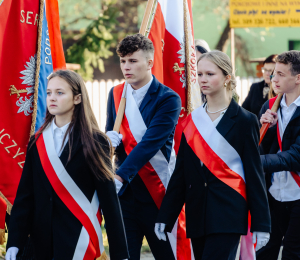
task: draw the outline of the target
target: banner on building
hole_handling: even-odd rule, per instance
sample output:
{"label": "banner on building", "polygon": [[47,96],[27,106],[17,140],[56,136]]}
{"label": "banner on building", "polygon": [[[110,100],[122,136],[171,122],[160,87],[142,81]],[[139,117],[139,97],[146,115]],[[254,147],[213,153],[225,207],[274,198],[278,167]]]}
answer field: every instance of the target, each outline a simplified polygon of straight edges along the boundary
{"label": "banner on building", "polygon": [[233,28],[258,27],[300,27],[300,1],[273,0],[268,1],[264,0],[230,0],[230,27]]}

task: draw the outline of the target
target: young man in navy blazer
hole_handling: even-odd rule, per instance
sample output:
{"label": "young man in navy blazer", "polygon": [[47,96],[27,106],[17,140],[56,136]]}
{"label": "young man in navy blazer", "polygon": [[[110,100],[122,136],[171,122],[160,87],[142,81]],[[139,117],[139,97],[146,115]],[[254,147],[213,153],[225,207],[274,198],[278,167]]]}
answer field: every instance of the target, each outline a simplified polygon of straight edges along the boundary
{"label": "young man in navy blazer", "polygon": [[[154,59],[154,50],[153,43],[147,38],[140,34],[136,34],[123,39],[118,46],[117,51],[120,58],[121,68],[125,79],[128,84],[127,91],[132,91],[133,98],[131,101],[135,102],[142,119],[146,127],[146,130],[141,139],[133,149],[128,154],[126,146],[126,142],[128,142],[128,136],[124,136],[112,130],[116,119],[116,100],[114,93],[119,86],[114,87],[109,94],[107,112],[106,132],[115,148],[117,169],[115,179],[121,205],[131,260],[139,260],[143,237],[145,236],[148,242],[155,259],[162,260],[175,259],[169,241],[166,242],[158,240],[154,232],[155,223],[158,212],[158,208],[154,198],[153,190],[149,192],[149,186],[153,185],[150,175],[145,174],[142,180],[139,172],[153,157],[159,153],[164,161],[170,164],[171,158],[174,154],[172,152],[174,132],[179,116],[181,108],[181,102],[180,98],[174,91],[160,83],[151,73]],[[136,129],[129,129],[139,132],[140,125],[137,125]],[[157,172],[157,175],[166,174]],[[130,102],[127,98],[126,102]]]}
{"label": "young man in navy blazer", "polygon": [[261,155],[262,164],[265,172],[271,211],[272,227],[271,235],[269,243],[263,248],[257,252],[257,260],[277,259],[281,244],[283,239],[283,246],[282,259],[300,259],[300,158],[300,51],[289,51],[281,54],[277,57],[273,80],[278,93],[284,93],[277,113],[271,112],[270,107],[272,99],[266,102],[262,108],[260,123],[271,123],[270,127],[262,143],[262,147],[265,155]]}

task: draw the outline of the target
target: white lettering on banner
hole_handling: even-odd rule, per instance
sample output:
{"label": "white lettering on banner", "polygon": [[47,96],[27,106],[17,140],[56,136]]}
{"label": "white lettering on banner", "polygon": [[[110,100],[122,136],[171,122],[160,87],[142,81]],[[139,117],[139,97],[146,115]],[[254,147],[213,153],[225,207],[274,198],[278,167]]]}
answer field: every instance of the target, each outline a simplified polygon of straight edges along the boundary
{"label": "white lettering on banner", "polygon": [[[45,48],[45,52],[47,56],[46,55],[45,58],[45,64],[49,65],[53,64],[50,62],[50,58],[48,56],[51,56],[50,42],[49,38],[46,38],[45,43],[45,45],[49,46],[49,48],[47,47]],[[49,37],[49,32],[47,29],[46,35]]]}

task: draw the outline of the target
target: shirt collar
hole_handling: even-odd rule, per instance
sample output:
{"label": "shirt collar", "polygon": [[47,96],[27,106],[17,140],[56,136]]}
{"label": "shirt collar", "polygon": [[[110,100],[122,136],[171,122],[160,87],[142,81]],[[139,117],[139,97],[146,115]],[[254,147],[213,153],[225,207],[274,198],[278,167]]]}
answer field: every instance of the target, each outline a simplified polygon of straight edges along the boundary
{"label": "shirt collar", "polygon": [[67,130],[70,123],[70,122],[63,126],[59,128],[55,123],[55,121],[53,118],[52,125],[53,133],[56,129],[60,129],[63,133],[64,135]]}
{"label": "shirt collar", "polygon": [[[282,99],[280,103],[281,106],[288,108],[287,104],[286,103],[286,94],[284,94]],[[294,104],[296,106],[300,106],[300,96],[298,96],[298,97],[293,103],[292,102],[290,106]]]}
{"label": "shirt collar", "polygon": [[140,88],[136,90],[132,88],[133,87],[129,84],[130,86],[137,95],[141,96],[145,96],[152,83],[153,79],[153,76],[152,76],[150,81],[147,84]]}

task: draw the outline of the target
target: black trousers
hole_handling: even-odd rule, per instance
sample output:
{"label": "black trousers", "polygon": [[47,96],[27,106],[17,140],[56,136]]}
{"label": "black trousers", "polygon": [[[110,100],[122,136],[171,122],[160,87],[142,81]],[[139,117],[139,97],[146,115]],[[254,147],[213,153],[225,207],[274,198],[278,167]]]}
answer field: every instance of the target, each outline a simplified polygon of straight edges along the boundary
{"label": "black trousers", "polygon": [[282,260],[293,260],[300,259],[300,200],[293,201],[289,202],[280,202],[276,200],[270,195],[270,202],[271,214],[272,226],[270,240],[266,246],[259,250],[256,254],[257,260],[277,260],[281,245],[283,239],[283,245]]}
{"label": "black trousers", "polygon": [[213,234],[202,237],[198,238],[191,238],[195,260],[235,260],[240,239],[240,234]]}
{"label": "black trousers", "polygon": [[156,220],[158,213],[158,209],[154,202],[152,203],[142,203],[136,200],[133,195],[129,186],[121,197],[120,195],[120,200],[125,228],[130,258],[130,260],[139,260],[140,258],[142,243],[144,236],[146,237],[148,243],[153,255],[156,260],[175,260],[175,259],[169,240],[165,241],[159,240],[156,236],[154,230]]}

